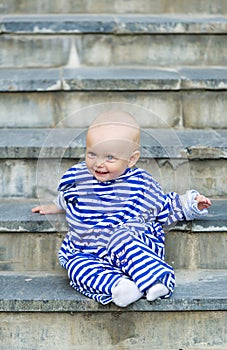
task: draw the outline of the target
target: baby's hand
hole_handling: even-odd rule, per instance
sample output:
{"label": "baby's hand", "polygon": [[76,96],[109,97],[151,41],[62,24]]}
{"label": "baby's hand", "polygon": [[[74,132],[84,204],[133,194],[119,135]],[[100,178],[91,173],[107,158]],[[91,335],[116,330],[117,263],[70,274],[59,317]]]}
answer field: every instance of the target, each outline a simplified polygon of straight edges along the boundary
{"label": "baby's hand", "polygon": [[44,214],[55,214],[64,212],[64,210],[62,210],[57,206],[54,204],[51,204],[47,205],[39,206],[32,208],[32,212],[34,213],[38,213],[43,215]]}
{"label": "baby's hand", "polygon": [[198,195],[195,199],[196,200],[198,204],[198,208],[199,210],[208,209],[212,204],[209,198],[206,197],[202,195]]}

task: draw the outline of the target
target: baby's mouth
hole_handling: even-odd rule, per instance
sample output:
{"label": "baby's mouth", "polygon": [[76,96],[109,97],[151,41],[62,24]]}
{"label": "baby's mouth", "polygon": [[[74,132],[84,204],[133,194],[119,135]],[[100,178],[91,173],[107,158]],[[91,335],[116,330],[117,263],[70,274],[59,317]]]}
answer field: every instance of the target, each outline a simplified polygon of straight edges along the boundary
{"label": "baby's mouth", "polygon": [[104,175],[110,173],[106,171],[95,170],[95,173],[100,175]]}

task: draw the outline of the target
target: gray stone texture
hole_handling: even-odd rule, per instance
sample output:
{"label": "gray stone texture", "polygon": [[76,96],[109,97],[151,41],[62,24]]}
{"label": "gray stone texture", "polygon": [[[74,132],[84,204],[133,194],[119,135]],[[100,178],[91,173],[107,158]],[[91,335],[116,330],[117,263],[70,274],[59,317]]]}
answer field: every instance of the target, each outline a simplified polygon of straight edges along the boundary
{"label": "gray stone texture", "polygon": [[7,350],[23,349],[24,350],[62,350],[66,349],[75,350],[89,350],[93,349],[108,350],[117,350],[121,349],[128,350],[171,350],[175,349],[194,350],[225,350],[227,345],[226,338],[226,321],[227,315],[226,311],[212,311],[204,313],[200,311],[162,312],[144,312],[138,311],[130,312],[118,310],[109,313],[105,312],[98,314],[95,310],[90,312],[60,313],[46,313],[30,312],[20,313],[10,312],[1,314],[1,323],[2,337],[0,341],[1,346],[4,338],[7,345]]}
{"label": "gray stone texture", "polygon": [[5,14],[13,13],[22,14],[30,14],[69,13],[117,13],[126,13],[163,14],[163,13],[170,14],[195,14],[199,15],[210,14],[218,14],[222,15],[227,14],[227,5],[225,0],[176,0],[172,1],[160,0],[158,2],[155,0],[140,0],[140,7],[137,0],[101,0],[94,2],[94,0],[67,0],[67,2],[64,0],[29,0],[29,2],[26,0],[1,0],[0,13]]}
{"label": "gray stone texture", "polygon": [[123,68],[110,68],[106,67],[98,68],[87,67],[80,69],[75,69],[65,68],[63,71],[63,89],[66,90],[79,91],[83,90],[110,91],[151,90],[179,90],[180,77],[177,71],[165,69],[132,68],[129,67]]}
{"label": "gray stone texture", "polygon": [[35,35],[18,35],[6,34],[0,36],[1,53],[0,62],[0,68],[43,68],[64,67],[68,66],[76,68],[86,66],[96,66],[100,67],[107,66],[125,66],[170,67],[189,66],[193,67],[210,66],[226,66],[227,44],[227,39],[225,35],[218,35],[213,32],[207,35],[197,34],[190,34],[179,35],[171,34],[165,35],[161,30],[161,33],[150,35],[146,33],[142,35],[130,34],[119,35],[113,34],[93,34],[81,35],[83,34],[67,35],[60,34],[52,35],[41,34]]}
{"label": "gray stone texture", "polygon": [[39,91],[116,91],[120,91],[167,90],[179,91],[180,89],[185,90],[203,89],[210,90],[222,90],[226,88],[227,84],[227,72],[226,68],[191,68],[178,70],[168,69],[150,69],[147,67],[143,68],[101,67],[97,68],[93,67],[80,68],[50,69],[7,69],[1,70],[0,81],[0,91],[4,92]]}
{"label": "gray stone texture", "polygon": [[180,128],[184,126],[187,128],[201,129],[212,128],[227,128],[227,120],[226,116],[227,104],[227,93],[225,90],[213,91],[200,90],[194,91],[124,91],[120,92],[116,91],[103,91],[69,92],[71,93],[57,91],[53,92],[6,92],[0,94],[0,128],[14,128],[41,127],[46,128],[55,126],[59,123],[66,128],[72,127],[79,128],[87,127],[91,122],[96,112],[100,110],[125,107],[127,105],[131,112],[138,116],[141,127]]}
{"label": "gray stone texture", "polygon": [[113,14],[95,15],[83,14],[77,15],[73,14],[67,15],[55,15],[51,14],[47,16],[43,15],[35,15],[5,15],[0,20],[0,29],[2,33],[19,33],[23,34],[34,33],[44,33],[48,34],[53,33],[108,33],[122,34],[127,33],[139,34],[160,33],[175,33],[179,34],[186,33],[226,33],[227,21],[225,16],[200,16],[202,17],[191,16],[158,16],[134,14],[129,15],[111,15]]}

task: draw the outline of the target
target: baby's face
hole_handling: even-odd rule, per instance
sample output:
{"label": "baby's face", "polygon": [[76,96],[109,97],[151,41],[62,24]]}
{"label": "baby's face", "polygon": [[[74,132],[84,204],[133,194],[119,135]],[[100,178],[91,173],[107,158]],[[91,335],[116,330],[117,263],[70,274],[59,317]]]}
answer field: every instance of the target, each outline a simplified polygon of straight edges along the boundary
{"label": "baby's face", "polygon": [[133,142],[124,135],[124,130],[119,130],[104,126],[103,126],[88,130],[87,139],[86,158],[86,162],[88,169],[98,181],[104,182],[116,179],[117,178],[124,173],[127,168],[133,165],[131,159],[133,152]]}

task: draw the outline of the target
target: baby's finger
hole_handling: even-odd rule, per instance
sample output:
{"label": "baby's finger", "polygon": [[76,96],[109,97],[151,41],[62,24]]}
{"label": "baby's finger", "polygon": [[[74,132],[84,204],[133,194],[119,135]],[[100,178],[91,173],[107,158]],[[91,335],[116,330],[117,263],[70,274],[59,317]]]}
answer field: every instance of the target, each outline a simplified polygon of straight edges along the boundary
{"label": "baby's finger", "polygon": [[42,207],[38,206],[33,208],[32,207],[32,212],[35,213],[44,214],[44,211]]}

